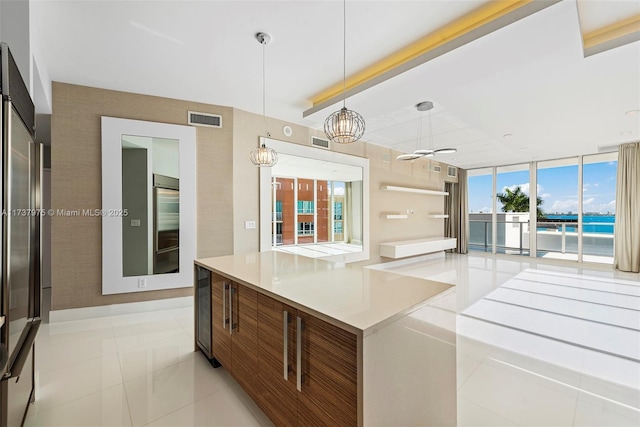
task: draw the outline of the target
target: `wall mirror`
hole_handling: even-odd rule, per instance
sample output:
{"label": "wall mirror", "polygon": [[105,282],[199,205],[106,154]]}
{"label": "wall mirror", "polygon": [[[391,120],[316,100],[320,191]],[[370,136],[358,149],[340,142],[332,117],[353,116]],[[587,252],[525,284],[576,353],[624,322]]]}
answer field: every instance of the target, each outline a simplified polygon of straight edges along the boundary
{"label": "wall mirror", "polygon": [[102,240],[103,257],[102,284],[103,294],[111,294],[175,288],[192,286],[192,263],[195,256],[195,131],[193,127],[106,117],[102,117]]}
{"label": "wall mirror", "polygon": [[279,161],[273,168],[260,168],[260,251],[273,250],[341,262],[354,262],[369,259],[369,179],[368,159],[270,139],[260,138],[262,142],[278,151]]}

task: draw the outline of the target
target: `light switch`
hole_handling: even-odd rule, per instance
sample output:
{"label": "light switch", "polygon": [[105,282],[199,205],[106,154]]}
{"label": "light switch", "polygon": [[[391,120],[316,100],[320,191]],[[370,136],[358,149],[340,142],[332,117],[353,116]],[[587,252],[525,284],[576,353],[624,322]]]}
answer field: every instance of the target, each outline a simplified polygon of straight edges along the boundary
{"label": "light switch", "polygon": [[139,219],[131,219],[131,227],[140,227],[141,225],[141,220]]}
{"label": "light switch", "polygon": [[254,221],[245,221],[245,229],[255,229],[256,227],[256,222]]}

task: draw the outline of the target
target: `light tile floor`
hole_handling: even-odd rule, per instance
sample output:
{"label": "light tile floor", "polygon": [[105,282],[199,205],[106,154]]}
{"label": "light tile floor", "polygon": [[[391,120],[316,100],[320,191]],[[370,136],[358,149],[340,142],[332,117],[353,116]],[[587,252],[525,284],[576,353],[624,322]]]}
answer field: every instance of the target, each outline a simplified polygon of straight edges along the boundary
{"label": "light tile floor", "polygon": [[[193,308],[184,308],[42,325],[36,341],[38,395],[36,403],[31,406],[25,426],[268,426],[273,425],[223,368],[213,369],[199,352],[193,352]],[[521,355],[475,340],[458,336],[458,381],[465,384],[458,394],[459,425],[540,425],[552,419],[556,425],[600,425],[594,419],[609,420],[611,425],[627,425],[629,409],[614,402],[595,398],[591,391],[595,386],[583,382],[599,380],[568,370],[560,371],[532,353],[543,346],[532,345],[532,352],[523,359]],[[390,264],[385,268],[397,273],[456,284],[455,290],[431,304],[448,317],[442,319],[442,327],[456,329],[457,315],[528,268],[564,274],[585,274],[593,277],[625,279],[640,282],[637,274],[614,273],[612,269],[548,264],[517,257],[510,258],[481,255],[458,256],[448,254],[445,260]],[[581,355],[582,348],[564,345],[553,356],[570,362]],[[545,396],[552,405],[547,408],[532,407],[530,398],[536,395]],[[637,364],[632,363],[629,368],[622,359],[619,370],[637,375]],[[603,367],[613,366],[612,359],[587,361],[583,364],[591,363]],[[523,334],[510,336],[511,330],[501,330],[509,343],[516,342]],[[637,404],[627,402],[634,420],[638,413]],[[553,371],[553,381],[544,378],[548,370]],[[535,366],[536,375],[526,374],[531,366]],[[623,409],[619,420],[611,415]],[[547,348],[553,350],[558,342],[552,341]],[[640,392],[631,390],[635,400]],[[509,388],[519,393],[508,393]]]}
{"label": "light tile floor", "polygon": [[496,426],[563,426],[640,427],[640,274],[615,272],[611,267],[534,261],[526,258],[476,255],[460,256],[447,254],[446,259],[414,262],[408,260],[369,267],[455,284],[455,288],[430,304],[429,316],[420,320],[456,332],[457,421],[459,427]]}
{"label": "light tile floor", "polygon": [[193,352],[193,307],[41,325],[36,342],[37,398],[29,410],[25,426],[239,426],[272,426],[271,422],[223,368],[214,369],[200,352]]}

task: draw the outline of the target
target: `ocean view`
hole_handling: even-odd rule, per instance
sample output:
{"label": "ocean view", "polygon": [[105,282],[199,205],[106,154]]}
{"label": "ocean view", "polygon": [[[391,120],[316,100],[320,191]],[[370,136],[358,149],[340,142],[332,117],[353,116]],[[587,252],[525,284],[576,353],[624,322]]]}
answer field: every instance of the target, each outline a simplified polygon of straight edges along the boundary
{"label": "ocean view", "polygon": [[[615,215],[583,215],[583,231],[586,233],[592,233],[613,234],[614,229]],[[545,215],[545,217],[551,220],[556,219],[573,220],[577,222],[578,218],[577,213],[572,215]],[[577,228],[573,225],[566,225],[566,231],[571,232],[575,232]],[[543,229],[546,227],[538,227],[538,229]]]}

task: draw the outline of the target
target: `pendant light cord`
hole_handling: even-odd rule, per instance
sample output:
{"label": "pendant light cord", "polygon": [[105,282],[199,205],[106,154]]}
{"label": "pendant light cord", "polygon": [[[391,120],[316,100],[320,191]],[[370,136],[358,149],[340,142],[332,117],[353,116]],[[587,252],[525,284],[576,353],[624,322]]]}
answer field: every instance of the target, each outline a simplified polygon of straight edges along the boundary
{"label": "pendant light cord", "polygon": [[416,145],[416,151],[421,148],[421,144],[422,130],[424,114],[423,115],[420,111],[419,114],[419,116],[418,133]]}
{"label": "pendant light cord", "polygon": [[343,108],[347,107],[346,106],[346,0],[343,0]]}
{"label": "pendant light cord", "polygon": [[432,151],[434,150],[433,145],[433,134],[432,125],[431,108],[428,112],[429,126],[428,124],[429,140],[430,147],[429,147]]}
{"label": "pendant light cord", "polygon": [[266,102],[266,58],[265,60],[266,54],[265,50],[266,48],[266,41],[264,40],[261,42],[262,46],[262,51],[263,55],[262,62],[262,86],[263,96],[262,100],[263,122],[265,136],[269,137],[269,134],[267,130],[266,119],[266,106],[265,108]]}

